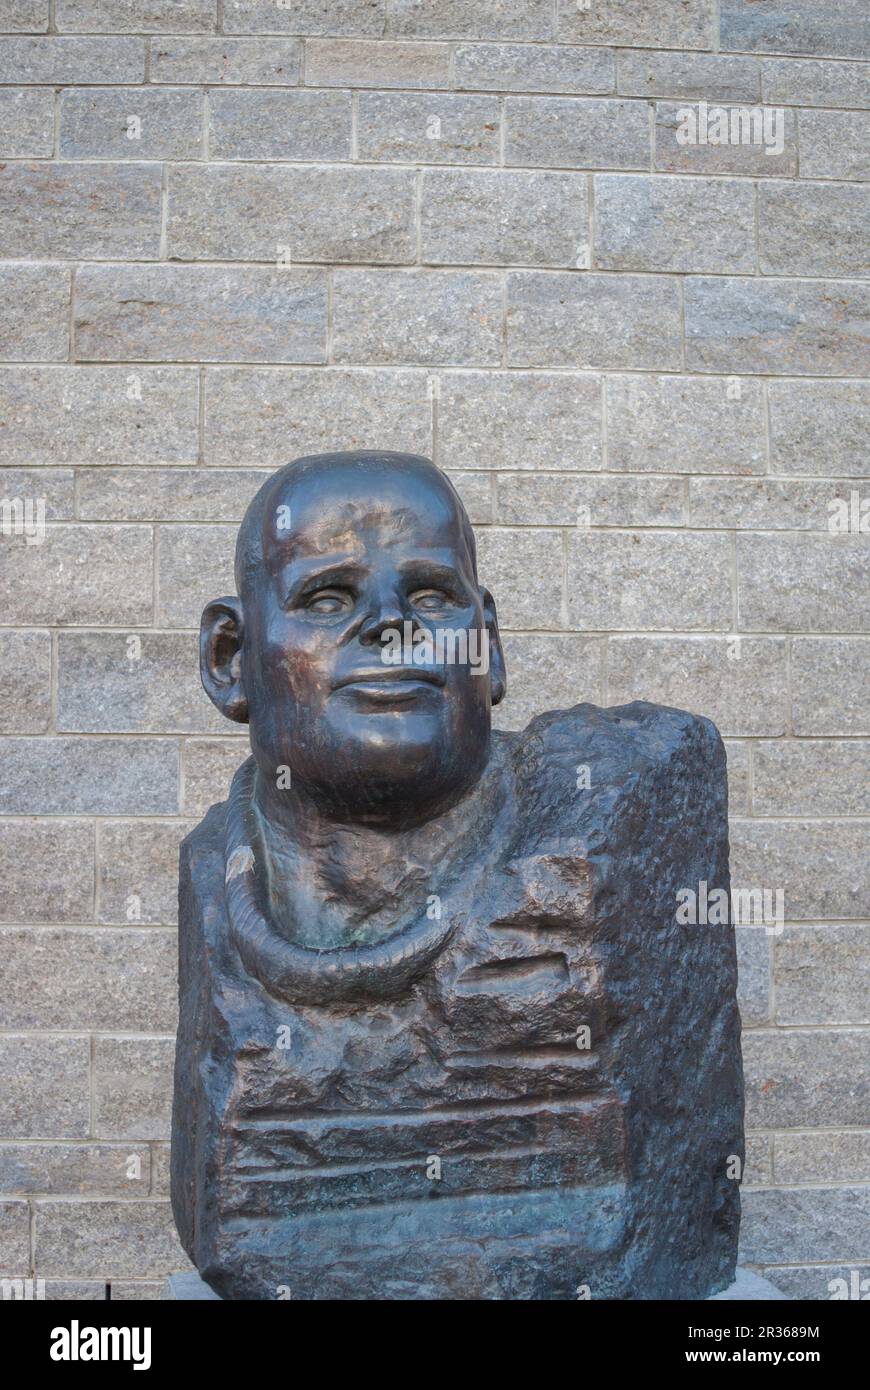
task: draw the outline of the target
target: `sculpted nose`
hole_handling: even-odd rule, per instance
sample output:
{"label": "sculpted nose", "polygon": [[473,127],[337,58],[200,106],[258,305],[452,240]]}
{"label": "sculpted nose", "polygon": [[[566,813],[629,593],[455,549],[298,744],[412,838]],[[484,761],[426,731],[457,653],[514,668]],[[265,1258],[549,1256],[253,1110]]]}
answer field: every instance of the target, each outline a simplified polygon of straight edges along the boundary
{"label": "sculpted nose", "polygon": [[379,642],[383,633],[391,629],[402,631],[402,623],[409,615],[406,611],[398,594],[393,590],[377,596],[361,625],[359,636],[361,642],[371,644]]}

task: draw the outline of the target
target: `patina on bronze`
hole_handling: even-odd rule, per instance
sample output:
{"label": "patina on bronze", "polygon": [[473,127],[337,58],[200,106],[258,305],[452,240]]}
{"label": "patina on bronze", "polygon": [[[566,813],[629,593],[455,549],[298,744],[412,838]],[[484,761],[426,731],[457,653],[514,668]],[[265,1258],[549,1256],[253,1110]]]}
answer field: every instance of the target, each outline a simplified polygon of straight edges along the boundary
{"label": "patina on bronze", "polygon": [[183,1244],[202,1275],[223,1298],[703,1298],[730,1283],[736,1265],[743,1101],[733,928],[677,922],[677,893],[699,883],[729,891],[724,750],[708,720],[641,702],[608,711],[587,704],[537,717],[522,734],[492,733],[490,708],[505,696],[504,664],[493,597],[478,584],[473,530],[452,484],[428,459],[379,451],[300,458],[271,477],[253,500],[238,535],[237,596],[212,601],[202,615],[201,668],[205,691],[228,718],[249,724],[252,756],[236,774],[227,803],[214,807],[182,846],[180,890],[180,1013],[173,1120],[172,1203]]}

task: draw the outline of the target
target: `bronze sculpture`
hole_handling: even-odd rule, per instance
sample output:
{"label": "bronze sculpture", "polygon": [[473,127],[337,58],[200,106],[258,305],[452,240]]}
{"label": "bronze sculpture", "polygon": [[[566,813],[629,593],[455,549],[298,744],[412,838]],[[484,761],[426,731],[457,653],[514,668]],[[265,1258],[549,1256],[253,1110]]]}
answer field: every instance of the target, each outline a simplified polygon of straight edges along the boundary
{"label": "bronze sculpture", "polygon": [[735,1268],[742,1138],[742,1096],[733,929],[676,922],[676,893],[699,881],[728,889],[725,766],[721,739],[706,719],[641,703],[608,711],[585,705],[540,716],[521,734],[492,734],[490,709],[506,692],[495,604],[477,580],[474,535],[453,485],[426,458],[368,451],[297,459],[263,485],[241,526],[236,561],[237,596],[209,603],[202,620],[202,683],[221,712],[250,726],[252,756],[235,777],[228,802],[213,809],[182,846],[180,901],[180,1005],[173,1123],[172,1200],[182,1242],[203,1276],[224,1298],[703,1298],[729,1284]]}

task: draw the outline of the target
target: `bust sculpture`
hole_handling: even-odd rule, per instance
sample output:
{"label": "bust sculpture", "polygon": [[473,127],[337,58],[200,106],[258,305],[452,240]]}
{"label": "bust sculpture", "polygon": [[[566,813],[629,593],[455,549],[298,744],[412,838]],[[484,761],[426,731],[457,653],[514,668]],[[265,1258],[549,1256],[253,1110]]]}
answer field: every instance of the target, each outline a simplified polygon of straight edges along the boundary
{"label": "bust sculpture", "polygon": [[538,716],[522,734],[491,731],[491,710],[506,694],[505,668],[493,598],[478,582],[473,531],[453,484],[426,458],[372,451],[300,458],[271,476],[249,506],[236,545],[236,595],[208,603],[201,624],[201,674],[208,696],[229,719],[249,724],[252,755],[235,776],[228,801],[213,808],[182,845],[180,887],[180,1012],[173,1121],[172,1203],[183,1245],[205,1280],[224,1298],[705,1298],[734,1276],[742,1156],[742,1096],[733,929],[677,922],[677,893],[701,882],[728,890],[725,765],[721,740],[708,720],[640,702],[608,711],[587,704]]}

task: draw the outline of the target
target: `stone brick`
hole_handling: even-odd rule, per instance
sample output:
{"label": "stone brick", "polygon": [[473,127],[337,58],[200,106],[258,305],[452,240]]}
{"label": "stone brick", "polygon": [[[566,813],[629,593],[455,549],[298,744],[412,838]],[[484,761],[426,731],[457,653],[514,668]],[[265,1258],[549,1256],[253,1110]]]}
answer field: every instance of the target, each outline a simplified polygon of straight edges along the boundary
{"label": "stone brick", "polygon": [[83,360],[129,359],[139,360],[319,362],[326,359],[327,289],[324,271],[256,267],[154,266],[82,266],[76,282],[75,343],[77,357]]}
{"label": "stone brick", "polygon": [[765,58],[761,63],[764,100],[770,104],[785,103],[803,106],[840,107],[857,108],[870,106],[870,64],[794,58]]}
{"label": "stone brick", "polygon": [[776,1181],[782,1183],[824,1183],[843,1182],[852,1183],[870,1180],[870,1132],[839,1132],[829,1130],[821,1133],[805,1132],[779,1133],[774,1136],[774,1170]]}
{"label": "stone brick", "polygon": [[508,362],[515,366],[564,366],[627,369],[679,369],[681,362],[679,293],[676,280],[662,276],[550,273],[519,270],[508,274]]}
{"label": "stone brick", "polygon": [[94,1044],[95,1130],[100,1137],[134,1139],[169,1139],[171,1120],[174,1053],[174,1038],[116,1037],[98,1037]]}
{"label": "stone brick", "polygon": [[755,190],[749,182],[626,175],[596,175],[595,180],[595,265],[601,269],[620,270],[741,273],[755,271]]}
{"label": "stone brick", "polygon": [[111,1301],[147,1301],[159,1299],[165,1281],[123,1280],[49,1279],[43,1281],[46,1301],[68,1302],[73,1301],[102,1301],[106,1299],[106,1286],[109,1281],[111,1292]]}
{"label": "stone brick", "polygon": [[750,380],[729,381],[687,377],[646,375],[606,378],[607,444],[609,466],[630,471],[657,471],[749,474],[765,471],[764,404],[761,385]]}
{"label": "stone brick", "polygon": [[448,475],[461,498],[473,525],[488,525],[494,521],[494,504],[493,485],[494,481],[492,473],[460,471],[451,470]]}
{"label": "stone brick", "polygon": [[41,257],[154,259],[159,254],[161,210],[161,166],[148,163],[111,164],[43,162],[33,163],[9,163],[0,168],[0,255],[11,257]]}
{"label": "stone brick", "polygon": [[15,815],[157,815],[178,813],[178,750],[174,741],[153,738],[125,740],[77,737],[39,738],[5,738],[0,741],[6,784],[0,791],[0,813]]}
{"label": "stone brick", "polygon": [[4,733],[33,734],[47,732],[51,716],[51,634],[46,631],[17,631],[11,630],[0,631],[0,730]]}
{"label": "stone brick", "polygon": [[711,718],[723,734],[733,736],[781,735],[787,731],[787,652],[785,639],[760,637],[667,637],[612,637],[609,642],[608,673],[608,702],[626,703],[636,699],[646,699],[674,707],[683,708]]}
{"label": "stone brick", "polygon": [[[10,513],[13,523],[18,512],[14,505],[15,499],[19,499],[25,509],[20,513],[23,521],[27,522],[26,503],[28,498],[34,506],[38,502],[45,503],[45,521],[72,520],[75,515],[75,475],[72,469],[39,467],[29,468],[0,466],[0,507],[4,500],[10,502],[12,509]],[[35,510],[30,517],[34,522],[38,521]]]}
{"label": "stone brick", "polygon": [[[734,138],[725,143],[702,142],[682,143],[677,137],[685,128],[686,103],[657,102],[655,119],[655,169],[669,172],[688,174],[737,174],[755,177],[794,177],[797,173],[797,133],[795,112],[789,108],[762,109],[758,106],[710,105],[707,112],[708,128],[703,127],[704,113],[698,105],[689,107],[704,132],[714,133],[713,121],[720,119],[719,110],[728,112],[729,134],[735,132]],[[735,113],[750,112],[749,117]],[[777,149],[781,135],[782,149]]]}
{"label": "stone brick", "polygon": [[4,1143],[0,1147],[0,1192],[22,1194],[64,1194],[133,1196],[148,1194],[150,1187],[151,1157],[147,1144]]}
{"label": "stone brick", "polygon": [[650,160],[650,134],[647,107],[643,102],[628,100],[557,97],[507,97],[505,104],[505,164],[591,169],[599,168],[648,169]]}
{"label": "stone brick", "polygon": [[740,535],[737,539],[738,618],[741,629],[771,631],[824,631],[831,628],[859,632],[865,630],[870,592],[870,550],[863,535],[823,536],[780,534],[761,536]]}
{"label": "stone brick", "polygon": [[862,741],[838,741],[827,739],[818,741],[813,740],[760,742],[753,746],[753,802],[755,814],[761,816],[802,816],[870,815],[870,743]]}
{"label": "stone brick", "polygon": [[370,447],[430,454],[432,445],[431,408],[427,378],[424,372],[327,369],[260,370],[248,368],[209,369],[205,376],[205,458],[209,464],[231,464],[246,456],[272,469],[301,454]]}
{"label": "stone brick", "polygon": [[[827,1264],[813,1265],[807,1264],[798,1266],[770,1265],[762,1268],[762,1274],[792,1299],[798,1301],[830,1301],[835,1295],[844,1296],[844,1289],[848,1298],[865,1298],[870,1285],[870,1265],[852,1261],[847,1265]],[[788,1258],[789,1250],[783,1250],[783,1258]],[[857,1277],[858,1291],[853,1293]]]}
{"label": "stone brick", "polygon": [[237,527],[233,525],[179,525],[165,525],[159,529],[157,546],[158,590],[157,621],[162,625],[198,629],[203,608],[210,599],[235,592],[233,572]]}
{"label": "stone brick", "polygon": [[162,37],[150,41],[151,81],[157,83],[229,84],[295,86],[299,82],[301,45],[298,39],[214,38],[183,37],[179,38]]}
{"label": "stone brick", "polygon": [[152,1195],[170,1195],[170,1172],[171,1148],[169,1144],[156,1142],[151,1145],[152,1163]]}
{"label": "stone brick", "polygon": [[314,38],[306,43],[306,80],[308,85],[318,87],[408,88],[445,88],[449,86],[449,46],[445,43],[416,43]]}
{"label": "stone brick", "polygon": [[[67,1030],[171,1032],[176,1025],[176,931],[151,927],[0,929],[4,953],[4,974],[8,992],[3,1005],[3,1027],[23,1029],[48,1028],[54,1033]],[[58,1094],[72,1088],[64,1067],[77,1057],[82,1076],[76,1091],[87,1097],[88,1039],[70,1039],[48,1036],[39,1040],[45,1051],[45,1085],[33,1087],[36,1103],[44,1104],[50,1116]],[[87,1134],[87,1103],[81,1129],[65,1127],[63,1110],[58,1115],[58,1128],[32,1128],[34,1136]]]}
{"label": "stone brick", "polygon": [[729,813],[733,815],[748,815],[750,810],[749,801],[749,745],[726,739],[725,744],[727,757]]}
{"label": "stone brick", "polygon": [[14,1277],[27,1278],[30,1271],[30,1210],[27,1202],[3,1201],[0,1205],[0,1270]]}
{"label": "stone brick", "polygon": [[379,37],[384,31],[387,0],[293,0],[292,9],[278,8],[274,0],[223,0],[223,28],[226,33],[291,33],[299,35],[353,35]]}
{"label": "stone brick", "polygon": [[413,170],[358,167],[297,167],[282,165],[185,165],[169,171],[168,252],[173,259],[261,260],[275,263],[280,255],[293,261],[411,262],[417,249],[414,225],[415,177]]}
{"label": "stone brick", "polygon": [[457,45],[454,54],[454,85],[458,88],[487,90],[577,94],[599,94],[613,92],[615,87],[615,63],[612,51],[602,48],[585,48],[569,45],[475,43]]}
{"label": "stone brick", "polygon": [[817,375],[860,375],[866,372],[866,346],[870,308],[870,286],[860,283],[715,277],[697,277],[685,281],[686,363],[691,368],[723,372],[810,373]]}
{"label": "stone brick", "polygon": [[764,929],[750,926],[739,926],[735,932],[738,966],[738,1003],[743,1027],[748,1028],[767,1025],[771,1022],[771,957],[770,938]]}
{"label": "stone brick", "polygon": [[421,257],[425,262],[447,264],[517,264],[584,267],[590,262],[587,180],[581,175],[527,171],[431,169],[423,173],[421,199]]}
{"label": "stone brick", "polygon": [[50,0],[0,0],[0,32],[6,33],[18,31],[36,32],[48,30],[50,21]]}
{"label": "stone brick", "polygon": [[[89,1041],[87,1037],[60,1036],[56,1032],[43,1035],[5,1033],[0,1039],[0,1123],[5,1138],[86,1137],[89,1131],[90,1115],[89,1076]],[[40,1026],[56,1029],[62,1026],[48,1014],[39,1019]],[[14,1023],[5,1022],[7,1010],[4,1006],[4,1027],[15,1027]]]}
{"label": "stone brick", "polygon": [[49,35],[45,37],[7,38],[0,47],[0,84],[66,85],[78,83],[136,83],[145,80],[145,43],[142,38],[129,36],[92,36],[82,37]]}
{"label": "stone brick", "polygon": [[112,1279],[111,1284],[111,1301],[159,1301],[162,1297],[162,1293],[165,1283],[165,1279],[150,1281],[138,1279],[128,1280],[122,1280]]}
{"label": "stone brick", "polygon": [[755,1031],[743,1035],[743,1052],[746,1087],[746,1123],[750,1127],[792,1128],[806,1126],[866,1126],[870,1117],[870,1080],[863,1065],[868,1035],[860,1030],[805,1030]]}
{"label": "stone brick", "polygon": [[[60,96],[60,153],[65,159],[191,159],[199,156],[202,140],[203,98],[201,93],[183,90],[129,88],[66,89]],[[138,118],[139,126],[131,125],[130,117]],[[137,129],[139,133],[134,139],[129,132]]]}
{"label": "stone brick", "polygon": [[839,820],[817,821],[747,821],[738,818],[732,821],[730,829],[732,885],[738,888],[782,890],[784,895],[785,920],[793,921],[853,918],[865,915],[870,882],[870,868],[866,852],[867,828],[861,821]]}
{"label": "stone brick", "polygon": [[64,734],[206,734],[224,728],[224,721],[204,692],[199,677],[199,643],[194,632],[132,632],[59,632],[57,640],[57,731]]}
{"label": "stone brick", "polygon": [[104,467],[78,470],[79,514],[83,520],[132,520],[225,522],[240,521],[249,502],[259,487],[270,474],[268,469],[135,468],[130,466],[114,469]]}
{"label": "stone brick", "polygon": [[70,271],[61,266],[0,264],[0,295],[5,309],[0,326],[0,356],[21,361],[65,361],[69,355]]}
{"label": "stone brick", "polygon": [[731,528],[746,530],[807,530],[829,532],[830,504],[835,498],[850,502],[850,494],[855,488],[854,482],[796,481],[763,478],[742,479],[730,478],[693,478],[690,482],[689,504],[691,524],[698,527]]}
{"label": "stone brick", "polygon": [[56,0],[56,23],[59,31],[80,31],[88,33],[104,30],[116,32],[130,30],[136,32],[179,33],[214,32],[216,25],[216,0]]}
{"label": "stone brick", "polygon": [[428,363],[498,364],[501,357],[503,311],[501,281],[492,274],[464,270],[432,271],[351,270],[337,269],[333,281],[333,353],[337,362],[382,363]]}
{"label": "stone brick", "polygon": [[187,1268],[189,1263],[179,1243],[169,1202],[164,1200],[93,1201],[43,1200],[36,1204],[35,1232],[36,1270],[41,1277],[62,1276],[66,1278],[95,1275],[107,1281],[127,1277],[165,1277],[170,1272]]}
{"label": "stone brick", "polygon": [[828,474],[836,472],[846,476],[870,476],[870,457],[866,448],[866,420],[870,405],[870,382],[772,381],[768,386],[771,442],[771,465],[774,471],[793,474]]}
{"label": "stone brick", "polygon": [[87,464],[113,462],[120,458],[129,463],[190,463],[197,459],[198,380],[196,370],[182,368],[76,367],[50,368],[0,367],[0,444],[5,462],[12,464]]}
{"label": "stone brick", "polygon": [[866,673],[870,652],[870,640],[863,638],[798,638],[792,643],[792,697],[794,732],[799,735],[870,735],[870,707],[866,695]]}
{"label": "stone brick", "polygon": [[760,67],[757,59],[741,56],[686,52],[661,52],[623,50],[617,56],[617,87],[619,94],[689,100],[705,100],[709,103],[736,102],[753,104],[760,99]]}
{"label": "stone brick", "polygon": [[359,158],[373,161],[466,164],[496,164],[499,160],[500,107],[497,97],[478,95],[363,92],[358,97],[357,143]]}
{"label": "stone brick", "polygon": [[582,702],[601,704],[602,644],[599,640],[568,634],[502,633],[508,676],[508,692],[504,702],[494,710],[494,723],[497,728],[522,730],[535,715],[550,709],[567,708]]}
{"label": "stone brick", "polygon": [[564,626],[562,619],[562,553],[559,533],[553,530],[484,528],[478,532],[478,568],[480,579],[497,597],[499,620],[506,629],[530,627],[541,629],[557,629]]}
{"label": "stone brick", "polygon": [[614,526],[613,527],[682,525],[684,483],[682,479],[610,477],[548,473],[502,474],[497,475],[498,522],[505,525]]}
{"label": "stone brick", "polygon": [[805,178],[870,180],[870,113],[814,110],[805,110],[800,113],[801,175]]}
{"label": "stone brick", "polygon": [[97,829],[98,899],[97,919],[104,923],[174,925],[177,921],[178,875],[178,853],[180,842],[192,827],[189,821],[99,821]]}
{"label": "stone brick", "polygon": [[[852,1269],[855,1260],[865,1258],[867,1221],[870,1216],[870,1187],[844,1187],[778,1190],[770,1189],[747,1192],[742,1198],[741,1239],[738,1261],[742,1264],[773,1264],[786,1261],[849,1261]],[[766,1270],[770,1278],[784,1288],[789,1272],[776,1269]],[[835,1272],[833,1268],[823,1276],[825,1287]],[[829,1297],[827,1293],[815,1296]]]}
{"label": "stone brick", "polygon": [[743,1184],[750,1186],[767,1185],[771,1179],[771,1139],[765,1134],[748,1134],[745,1140],[745,1161],[743,1177]]}
{"label": "stone brick", "polygon": [[523,373],[450,372],[440,375],[438,406],[438,461],[442,467],[464,463],[488,469],[598,469],[603,466],[601,441],[602,427],[601,383],[598,377],[545,372]]}
{"label": "stone brick", "polygon": [[247,738],[224,737],[219,739],[186,739],[183,746],[183,786],[182,809],[184,816],[201,818],[211,806],[227,799],[231,781],[237,769],[249,755],[250,749]]}
{"label": "stone brick", "polygon": [[93,919],[94,905],[95,854],[93,826],[85,822],[55,818],[45,821],[4,819],[0,824],[0,873],[5,889],[0,907],[0,920],[19,922],[85,922]]}
{"label": "stone brick", "polygon": [[578,8],[575,0],[557,0],[556,19],[557,37],[574,42],[588,41],[667,48],[710,48],[713,40],[713,5],[710,0],[683,0],[677,5],[671,0],[646,0],[643,5],[626,5],[623,0],[595,0],[589,9]]}
{"label": "stone brick", "polygon": [[336,92],[286,91],[216,90],[209,95],[209,154],[212,159],[346,160],[351,157],[351,100],[349,94]]}
{"label": "stone brick", "polygon": [[0,90],[0,158],[35,158],[51,155],[54,141],[54,106],[53,93],[48,89],[9,88]]}
{"label": "stone brick", "polygon": [[568,536],[567,597],[570,626],[586,630],[691,629],[727,628],[731,619],[731,603],[727,537],[650,531],[585,531],[577,528]]}
{"label": "stone brick", "polygon": [[388,32],[399,37],[420,38],[470,38],[493,39],[506,38],[544,40],[552,37],[552,0],[466,0],[391,0],[389,8]]}
{"label": "stone brick", "polygon": [[[782,1025],[870,1024],[870,927],[863,925],[825,925],[790,927],[774,943],[774,973],[776,1000],[776,1022]],[[870,1122],[870,1110],[863,1122]]]}
{"label": "stone brick", "polygon": [[833,54],[851,58],[867,51],[870,46],[870,18],[863,0],[843,0],[835,6],[821,6],[814,0],[769,0],[761,6],[756,0],[720,0],[720,38],[722,48],[800,54]]}
{"label": "stone brick", "polygon": [[762,273],[849,276],[861,277],[870,274],[870,256],[866,250],[870,226],[870,187],[802,182],[769,184],[758,188],[759,262]]}
{"label": "stone brick", "polygon": [[96,527],[74,524],[49,524],[41,544],[28,545],[24,536],[5,536],[0,544],[0,576],[10,588],[4,614],[8,623],[27,625],[32,624],[150,621],[152,609],[152,541],[149,527],[126,526]]}

